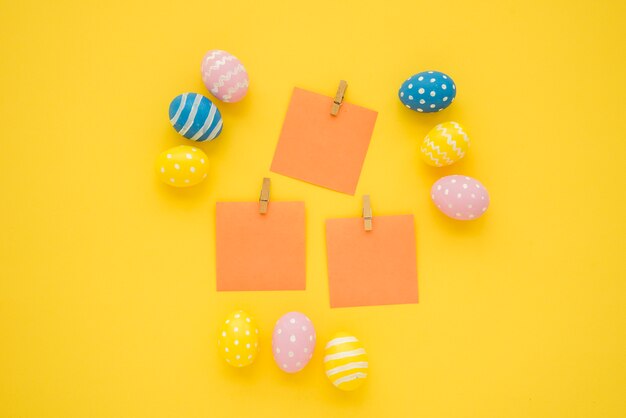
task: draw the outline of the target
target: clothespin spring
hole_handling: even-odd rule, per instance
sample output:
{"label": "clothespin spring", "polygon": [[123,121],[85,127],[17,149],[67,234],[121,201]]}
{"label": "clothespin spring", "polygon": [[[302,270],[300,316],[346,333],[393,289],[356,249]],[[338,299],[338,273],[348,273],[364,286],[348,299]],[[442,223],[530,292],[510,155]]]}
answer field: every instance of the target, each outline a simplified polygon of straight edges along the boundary
{"label": "clothespin spring", "polygon": [[347,83],[345,80],[341,80],[336,94],[333,103],[331,110],[331,115],[333,116],[337,116],[340,107],[343,101],[346,89],[347,89]]}
{"label": "clothespin spring", "polygon": [[370,200],[370,196],[368,195],[364,195],[363,198],[363,209],[364,227],[365,231],[372,231],[372,218],[373,218],[371,205]]}
{"label": "clothespin spring", "polygon": [[260,195],[259,202],[259,213],[266,214],[268,210],[269,201],[270,197],[270,184],[271,182],[269,178],[264,178]]}

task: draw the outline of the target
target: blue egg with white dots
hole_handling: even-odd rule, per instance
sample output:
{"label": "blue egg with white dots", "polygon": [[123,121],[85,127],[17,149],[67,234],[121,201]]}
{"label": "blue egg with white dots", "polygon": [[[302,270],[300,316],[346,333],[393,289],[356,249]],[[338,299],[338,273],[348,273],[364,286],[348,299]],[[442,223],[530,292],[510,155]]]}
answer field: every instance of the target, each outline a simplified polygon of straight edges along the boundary
{"label": "blue egg with white dots", "polygon": [[196,93],[184,93],[174,98],[171,102],[169,108],[169,116],[170,122],[176,131],[184,137],[191,140],[200,142],[213,140],[221,133],[223,124],[222,117],[220,112],[216,105],[211,102],[208,98]]}
{"label": "blue egg with white dots", "polygon": [[408,108],[415,111],[423,113],[429,113],[441,111],[447,107],[454,101],[456,94],[456,87],[451,77],[441,72],[435,71],[424,71],[409,77],[401,86],[398,94],[401,102]]}

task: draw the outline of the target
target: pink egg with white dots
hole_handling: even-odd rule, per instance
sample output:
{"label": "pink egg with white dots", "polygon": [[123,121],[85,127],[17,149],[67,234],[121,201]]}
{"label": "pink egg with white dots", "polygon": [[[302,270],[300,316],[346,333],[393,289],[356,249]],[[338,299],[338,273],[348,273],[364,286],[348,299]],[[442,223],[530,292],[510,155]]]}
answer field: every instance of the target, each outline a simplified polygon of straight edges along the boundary
{"label": "pink egg with white dots", "polygon": [[461,220],[473,220],[478,218],[484,214],[489,206],[490,200],[488,192],[484,186],[477,180],[470,177],[459,175],[450,175],[442,178],[435,182],[431,190],[431,198],[438,209],[446,215],[454,219]]}
{"label": "pink egg with white dots", "polygon": [[312,357],[314,351],[316,340],[316,334],[311,320],[305,315],[299,312],[289,312],[281,317],[277,322],[274,329],[272,339],[272,349],[273,357],[280,369],[288,373],[294,373],[303,369],[308,363]]}

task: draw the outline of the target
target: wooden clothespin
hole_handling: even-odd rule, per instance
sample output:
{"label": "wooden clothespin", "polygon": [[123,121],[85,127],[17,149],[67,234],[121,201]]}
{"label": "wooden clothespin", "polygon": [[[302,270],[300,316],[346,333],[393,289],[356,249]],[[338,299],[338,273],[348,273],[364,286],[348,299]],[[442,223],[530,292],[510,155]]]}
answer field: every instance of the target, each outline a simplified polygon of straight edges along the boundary
{"label": "wooden clothespin", "polygon": [[343,101],[346,89],[347,89],[347,83],[345,80],[341,80],[336,94],[333,103],[331,110],[331,115],[336,116],[337,116],[340,107]]}
{"label": "wooden clothespin", "polygon": [[268,206],[270,197],[270,182],[271,184],[270,178],[264,178],[260,195],[259,202],[259,214],[266,214],[268,210]]}
{"label": "wooden clothespin", "polygon": [[370,200],[370,196],[368,195],[364,195],[363,198],[363,209],[364,227],[365,231],[371,231],[372,229],[372,210]]}

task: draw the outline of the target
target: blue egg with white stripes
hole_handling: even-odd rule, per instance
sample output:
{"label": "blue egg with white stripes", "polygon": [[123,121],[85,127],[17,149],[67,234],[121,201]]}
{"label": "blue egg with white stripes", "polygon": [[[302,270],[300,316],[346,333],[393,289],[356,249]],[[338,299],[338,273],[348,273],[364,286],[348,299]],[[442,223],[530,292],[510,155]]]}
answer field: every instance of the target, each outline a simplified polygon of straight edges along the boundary
{"label": "blue egg with white stripes", "polygon": [[398,93],[400,101],[408,108],[417,112],[426,113],[439,112],[446,108],[454,101],[456,94],[456,86],[451,77],[441,72],[435,71],[425,71],[416,74],[408,78],[401,86]]}
{"label": "blue egg with white stripes", "polygon": [[170,122],[176,131],[184,137],[191,140],[199,142],[210,141],[219,136],[222,130],[223,122],[221,114],[216,105],[207,98],[197,93],[184,93],[174,98],[170,104],[169,109],[169,114]]}

